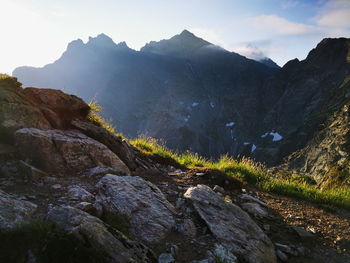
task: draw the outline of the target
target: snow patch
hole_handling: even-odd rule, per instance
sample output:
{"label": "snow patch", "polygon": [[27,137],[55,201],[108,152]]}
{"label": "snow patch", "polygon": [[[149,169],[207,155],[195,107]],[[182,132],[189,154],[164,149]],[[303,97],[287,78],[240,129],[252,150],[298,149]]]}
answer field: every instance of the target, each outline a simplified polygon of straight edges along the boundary
{"label": "snow patch", "polygon": [[235,125],[235,122],[228,122],[230,123],[226,123],[226,127],[231,127]]}
{"label": "snow patch", "polygon": [[256,149],[257,147],[254,143],[251,148],[251,153],[253,153]]}
{"label": "snow patch", "polygon": [[275,141],[279,141],[283,139],[282,135],[281,135],[277,132],[266,132],[265,134],[261,135],[261,138],[264,138],[268,136],[269,135],[273,136],[273,137],[272,141],[277,142]]}
{"label": "snow patch", "polygon": [[210,102],[210,105],[213,109],[215,106],[214,102]]}
{"label": "snow patch", "polygon": [[249,145],[251,143],[249,142],[244,142],[243,145]]}
{"label": "snow patch", "polygon": [[193,102],[191,106],[193,107],[197,107],[199,104],[199,102]]}

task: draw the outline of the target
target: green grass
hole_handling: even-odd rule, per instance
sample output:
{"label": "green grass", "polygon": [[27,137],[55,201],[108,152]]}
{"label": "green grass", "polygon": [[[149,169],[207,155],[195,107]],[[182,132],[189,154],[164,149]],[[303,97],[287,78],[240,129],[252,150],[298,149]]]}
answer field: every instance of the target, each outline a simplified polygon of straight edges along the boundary
{"label": "green grass", "polygon": [[164,142],[151,138],[143,136],[130,140],[130,143],[144,154],[166,163],[171,163],[175,166],[189,168],[196,168],[201,167],[220,171],[233,178],[238,179],[247,185],[259,188],[264,191],[306,200],[331,207],[342,207],[350,210],[350,186],[335,187],[322,190],[317,188],[315,181],[308,177],[304,176],[293,176],[289,174],[274,174],[268,173],[267,169],[261,164],[253,161],[247,158],[236,160],[226,155],[222,156],[219,160],[215,161],[204,158],[194,153],[189,152],[181,153],[169,150],[164,144]]}

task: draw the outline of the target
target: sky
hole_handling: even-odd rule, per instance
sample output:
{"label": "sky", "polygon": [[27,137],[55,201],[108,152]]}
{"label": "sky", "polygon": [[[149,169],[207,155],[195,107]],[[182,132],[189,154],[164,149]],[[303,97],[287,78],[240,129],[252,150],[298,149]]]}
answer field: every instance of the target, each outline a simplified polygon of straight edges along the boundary
{"label": "sky", "polygon": [[50,0],[0,0],[1,13],[0,18],[1,31],[0,38],[0,72],[11,74],[14,68],[25,65],[39,67],[53,62],[58,59],[65,50],[69,42],[79,38],[86,42],[89,36],[96,36],[101,33],[105,33],[113,39],[116,43],[124,41],[132,48],[138,50],[147,43],[153,40],[167,39],[186,29],[203,38],[230,51],[237,52],[250,58],[257,59],[265,56],[269,57],[282,66],[288,61],[295,58],[304,59],[312,48],[325,37],[350,37],[350,0],[210,0]]}

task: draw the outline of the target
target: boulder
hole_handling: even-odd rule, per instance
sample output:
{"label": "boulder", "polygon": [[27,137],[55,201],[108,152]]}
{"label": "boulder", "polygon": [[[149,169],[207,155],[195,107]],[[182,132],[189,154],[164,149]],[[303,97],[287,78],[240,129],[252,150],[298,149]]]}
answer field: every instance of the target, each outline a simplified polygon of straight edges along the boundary
{"label": "boulder", "polygon": [[83,188],[77,185],[73,185],[68,188],[68,195],[69,199],[77,201],[90,202],[94,200],[94,196],[89,192]]}
{"label": "boulder", "polygon": [[9,143],[13,143],[13,135],[15,131],[21,128],[28,127],[34,127],[42,129],[50,129],[51,125],[50,124],[40,110],[36,108],[34,104],[28,101],[23,93],[23,89],[21,87],[21,83],[17,82],[16,78],[11,77],[0,77],[0,82],[0,142]]}
{"label": "boulder", "polygon": [[73,95],[67,94],[59,90],[51,89],[25,88],[23,92],[27,100],[33,103],[42,112],[53,128],[69,128],[72,120],[79,120],[85,119],[89,112],[90,108],[83,100]]}
{"label": "boulder", "polygon": [[133,235],[145,242],[154,243],[160,242],[168,234],[175,224],[173,213],[175,213],[175,209],[166,199],[162,192],[153,184],[137,176],[119,176],[108,174],[101,179],[96,186],[105,210],[110,213],[121,215],[129,219],[130,230]]}
{"label": "boulder", "polygon": [[88,169],[98,166],[105,167],[111,167],[125,174],[129,174],[130,172],[127,166],[112,152],[104,145],[86,136],[78,131],[70,130],[41,130],[34,128],[24,128],[16,131],[15,135],[16,147],[18,148],[22,159],[30,160],[33,165],[47,172],[61,175],[67,173],[83,173]]}
{"label": "boulder", "polygon": [[36,211],[37,207],[38,206],[28,201],[21,200],[17,199],[10,195],[0,190],[0,230],[4,230],[19,226],[20,225],[28,223],[31,218],[32,214]]}
{"label": "boulder", "polygon": [[121,159],[128,167],[132,171],[139,167],[144,168],[151,168],[153,167],[149,162],[145,161],[138,155],[138,151],[125,140],[103,128],[95,125],[93,123],[81,121],[76,120],[72,122],[72,125],[83,133],[92,138],[100,142],[105,145]]}
{"label": "boulder", "polygon": [[276,257],[274,247],[271,241],[255,222],[251,219],[249,215],[236,205],[230,202],[226,202],[209,187],[204,185],[197,185],[199,186],[189,188],[184,195],[184,196],[192,202],[195,210],[208,226],[212,233],[223,246],[236,256],[246,262],[253,263],[276,263]]}
{"label": "boulder", "polygon": [[121,233],[115,230],[111,233],[107,228],[103,221],[79,209],[68,206],[59,206],[51,208],[46,219],[68,234],[73,234],[78,239],[88,244],[97,251],[102,253],[106,258],[106,262],[116,263],[147,262],[154,262],[153,253],[145,246],[141,243],[129,240]]}

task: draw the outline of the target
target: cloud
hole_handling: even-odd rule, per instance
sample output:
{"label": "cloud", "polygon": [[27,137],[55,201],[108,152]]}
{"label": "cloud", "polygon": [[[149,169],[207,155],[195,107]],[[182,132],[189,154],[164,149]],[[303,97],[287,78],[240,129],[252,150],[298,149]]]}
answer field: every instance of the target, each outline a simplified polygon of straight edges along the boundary
{"label": "cloud", "polygon": [[252,26],[259,30],[267,31],[274,34],[281,35],[304,35],[317,33],[319,30],[318,28],[312,25],[303,24],[299,23],[292,22],[282,17],[275,15],[263,15],[259,16],[256,16],[249,19]]}
{"label": "cloud", "polygon": [[317,25],[329,27],[350,27],[350,1],[348,0],[331,0],[326,3],[320,11],[318,15],[311,20],[317,24]]}

